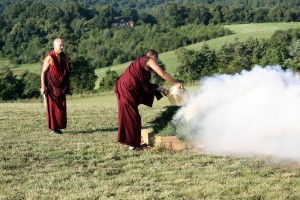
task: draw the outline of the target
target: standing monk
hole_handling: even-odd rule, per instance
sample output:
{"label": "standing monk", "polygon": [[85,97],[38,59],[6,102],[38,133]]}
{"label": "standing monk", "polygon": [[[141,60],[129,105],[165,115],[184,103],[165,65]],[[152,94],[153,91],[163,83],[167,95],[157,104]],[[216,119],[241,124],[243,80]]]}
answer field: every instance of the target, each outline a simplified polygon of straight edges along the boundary
{"label": "standing monk", "polygon": [[152,107],[155,95],[158,101],[162,96],[162,92],[165,96],[167,93],[166,89],[155,84],[150,83],[151,72],[155,72],[165,80],[183,90],[183,84],[178,82],[160,67],[157,65],[158,59],[158,53],[154,50],[149,50],[145,55],[134,60],[121,76],[119,78],[116,84],[115,88],[115,92],[117,97],[118,105],[118,134],[117,141],[122,144],[128,145],[130,150],[142,150],[142,146],[140,146],[141,140],[141,117],[139,113],[138,106],[142,104]]}
{"label": "standing monk", "polygon": [[67,125],[66,97],[66,93],[68,92],[69,88],[69,78],[71,71],[71,67],[69,63],[68,59],[65,53],[63,53],[64,45],[63,40],[59,38],[56,38],[53,43],[54,50],[51,51],[48,56],[44,59],[43,66],[41,74],[41,94],[43,94],[46,105],[46,115],[48,127],[51,133],[60,134],[62,133],[60,129],[65,129]]}

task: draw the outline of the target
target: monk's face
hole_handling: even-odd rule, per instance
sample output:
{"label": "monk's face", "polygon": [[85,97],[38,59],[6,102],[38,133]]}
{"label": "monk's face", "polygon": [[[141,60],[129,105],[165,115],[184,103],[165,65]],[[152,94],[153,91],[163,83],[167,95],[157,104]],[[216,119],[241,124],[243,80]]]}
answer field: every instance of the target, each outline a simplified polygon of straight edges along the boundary
{"label": "monk's face", "polygon": [[63,52],[64,46],[63,40],[61,39],[55,39],[53,44],[55,53],[59,54],[59,53]]}

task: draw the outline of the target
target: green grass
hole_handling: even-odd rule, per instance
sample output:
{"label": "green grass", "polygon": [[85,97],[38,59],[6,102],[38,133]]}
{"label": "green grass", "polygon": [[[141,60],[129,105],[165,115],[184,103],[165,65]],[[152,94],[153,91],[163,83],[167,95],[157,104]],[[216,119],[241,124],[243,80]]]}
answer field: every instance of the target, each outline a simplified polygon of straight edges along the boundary
{"label": "green grass", "polygon": [[8,61],[6,61],[6,65],[8,66],[13,70],[14,74],[18,75],[25,71],[28,71],[34,73],[40,74],[41,72],[42,67],[42,63],[25,64],[18,65],[12,64]]}
{"label": "green grass", "polygon": [[[239,38],[240,41],[244,41],[251,37],[257,38],[260,39],[267,39],[271,37],[273,33],[277,30],[285,30],[293,28],[300,28],[300,22],[294,22],[290,23],[264,23],[250,24],[230,25],[224,26],[224,27],[229,29],[235,33],[232,35],[222,37],[207,41],[206,43],[208,44],[210,48],[215,49],[219,49],[222,45],[226,43],[230,43],[234,42],[235,38]],[[202,43],[198,43],[196,44],[191,45],[187,48],[197,50],[201,49]]]}
{"label": "green grass", "polygon": [[[68,99],[68,126],[63,135],[50,135],[47,131],[43,104],[42,100],[29,103],[0,103],[0,199],[91,199],[250,199],[300,199],[300,166],[296,163],[285,161],[280,162],[270,157],[265,156],[257,157],[244,157],[202,154],[196,154],[186,150],[175,152],[160,148],[142,152],[133,152],[116,142],[117,130],[117,103],[114,94]],[[143,128],[151,127],[151,121],[159,117],[169,104],[166,98],[161,101],[156,101],[152,109],[141,105],[140,110]]]}

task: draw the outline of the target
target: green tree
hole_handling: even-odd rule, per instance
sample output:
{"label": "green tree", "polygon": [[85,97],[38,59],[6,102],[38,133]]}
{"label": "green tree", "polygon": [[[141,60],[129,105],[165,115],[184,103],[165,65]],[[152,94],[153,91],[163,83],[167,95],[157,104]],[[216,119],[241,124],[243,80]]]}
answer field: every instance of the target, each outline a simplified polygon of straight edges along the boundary
{"label": "green tree", "polygon": [[188,19],[189,23],[196,24],[202,24],[207,25],[212,17],[211,13],[209,12],[209,8],[201,4],[200,5],[196,5],[188,8]]}
{"label": "green tree", "polygon": [[201,73],[201,77],[205,76],[209,76],[217,72],[217,58],[215,50],[211,50],[207,44],[205,43],[204,43],[200,50],[200,54],[202,58],[201,60],[200,67],[202,68]]}
{"label": "green tree", "polygon": [[214,6],[213,5],[210,9],[210,13],[211,13],[213,17],[210,19],[210,23],[217,24],[219,24],[223,22],[224,21],[222,11],[221,13],[221,9],[222,7],[218,5]]}
{"label": "green tree", "polygon": [[111,90],[113,89],[115,85],[117,80],[118,80],[119,76],[116,71],[112,70],[111,71],[110,69],[106,71],[106,74],[104,78],[103,77],[100,83],[99,88],[99,89],[103,91]]}
{"label": "green tree", "polygon": [[151,15],[147,13],[143,12],[139,14],[139,21],[138,19],[137,24],[141,24],[140,25],[144,23],[148,24],[147,23],[152,25],[157,24],[157,20]]}
{"label": "green tree", "polygon": [[71,84],[71,93],[80,93],[90,91],[94,90],[96,79],[97,81],[97,77],[95,73],[95,68],[91,66],[89,62],[84,58],[80,56],[71,61],[72,69],[72,73],[70,78]]}
{"label": "green tree", "polygon": [[289,54],[292,57],[290,58],[289,58],[284,61],[284,65],[286,68],[290,68],[293,69],[294,72],[300,72],[300,39],[296,39],[292,44],[292,46],[288,49],[290,49]]}
{"label": "green tree", "polygon": [[218,73],[222,73],[220,74],[227,73],[232,73],[230,69],[228,68],[230,63],[234,58],[233,54],[234,50],[234,44],[232,43],[224,43],[226,44],[222,45],[217,53],[217,59]]}
{"label": "green tree", "polygon": [[192,50],[188,50],[184,48],[179,49],[175,52],[180,63],[179,67],[178,67],[176,76],[178,80],[179,79],[184,81],[199,80],[201,77],[210,75],[216,72],[216,55],[215,51],[209,49],[209,47],[205,43],[199,51]]}
{"label": "green tree", "polygon": [[23,85],[21,81],[17,79],[15,75],[13,73],[8,66],[0,66],[0,99],[5,101],[8,100],[12,100],[16,99],[20,97],[23,91]]}
{"label": "green tree", "polygon": [[89,22],[91,25],[91,29],[98,29],[96,28],[103,29],[109,28],[111,27],[112,19],[115,14],[115,12],[112,7],[108,5],[103,5],[105,6],[96,7],[96,14],[93,19]]}
{"label": "green tree", "polygon": [[126,8],[122,10],[121,13],[122,16],[128,16],[132,17],[133,21],[136,22],[138,21],[139,17],[137,10],[128,8]]}
{"label": "green tree", "polygon": [[275,32],[271,37],[269,40],[268,44],[268,48],[265,55],[262,60],[263,64],[266,65],[268,64],[271,65],[283,64],[284,60],[290,57],[288,47],[290,46],[292,39],[291,30],[289,31],[275,31]]}
{"label": "green tree", "polygon": [[36,98],[40,96],[40,92],[39,88],[40,84],[40,75],[36,74],[37,73],[32,73],[28,71],[25,71],[21,76],[20,80],[22,81],[24,86],[22,96],[22,98]]}

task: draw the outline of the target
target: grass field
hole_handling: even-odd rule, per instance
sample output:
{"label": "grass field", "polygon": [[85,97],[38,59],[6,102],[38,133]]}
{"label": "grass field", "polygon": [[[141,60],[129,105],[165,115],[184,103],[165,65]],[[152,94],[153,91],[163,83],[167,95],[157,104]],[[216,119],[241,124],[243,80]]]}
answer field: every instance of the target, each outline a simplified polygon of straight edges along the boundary
{"label": "grass field", "polygon": [[[68,100],[68,126],[63,135],[50,135],[47,131],[43,104],[41,99],[30,103],[0,103],[0,192],[0,199],[112,199],[252,199],[300,199],[300,164],[289,161],[277,161],[273,158],[267,156],[253,157],[243,157],[219,155],[210,155],[203,153],[193,153],[188,150],[184,150],[177,152],[160,148],[156,148],[142,152],[132,152],[123,146],[116,143],[117,127],[117,108],[114,94],[95,96]],[[141,105],[140,110],[143,128],[150,127],[152,121],[164,111],[169,104],[166,98],[155,103],[152,109]]]}

